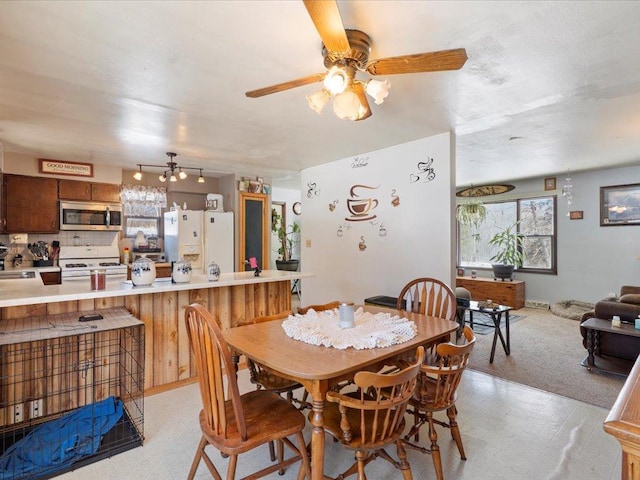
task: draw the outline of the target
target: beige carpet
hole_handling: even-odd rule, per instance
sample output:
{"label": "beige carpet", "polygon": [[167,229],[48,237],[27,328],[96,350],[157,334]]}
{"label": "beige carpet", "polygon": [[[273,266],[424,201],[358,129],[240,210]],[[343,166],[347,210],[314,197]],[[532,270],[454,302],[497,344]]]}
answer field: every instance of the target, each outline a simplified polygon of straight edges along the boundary
{"label": "beige carpet", "polygon": [[624,382],[623,378],[601,373],[590,372],[580,364],[586,354],[586,350],[582,345],[582,338],[579,331],[579,322],[553,315],[549,310],[523,308],[512,313],[527,316],[511,326],[511,356],[506,356],[499,341],[497,347],[493,365],[489,363],[493,335],[477,335],[475,348],[471,355],[470,368],[502,378],[595,405],[611,409]]}

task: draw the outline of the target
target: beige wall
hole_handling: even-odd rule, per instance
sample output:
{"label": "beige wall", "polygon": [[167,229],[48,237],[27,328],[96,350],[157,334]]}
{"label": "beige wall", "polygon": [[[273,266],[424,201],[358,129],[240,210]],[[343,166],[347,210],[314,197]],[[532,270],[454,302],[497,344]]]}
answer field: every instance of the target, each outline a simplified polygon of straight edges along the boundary
{"label": "beige wall", "polygon": [[[4,162],[3,173],[33,176],[45,176],[53,178],[68,179],[83,181],[90,181],[103,183],[122,184],[122,168],[104,164],[100,164],[89,161],[82,163],[93,163],[93,177],[80,177],[78,176],[39,174],[39,159],[26,155],[18,154],[10,152],[4,152]],[[65,160],[63,159],[53,159],[56,160]]]}

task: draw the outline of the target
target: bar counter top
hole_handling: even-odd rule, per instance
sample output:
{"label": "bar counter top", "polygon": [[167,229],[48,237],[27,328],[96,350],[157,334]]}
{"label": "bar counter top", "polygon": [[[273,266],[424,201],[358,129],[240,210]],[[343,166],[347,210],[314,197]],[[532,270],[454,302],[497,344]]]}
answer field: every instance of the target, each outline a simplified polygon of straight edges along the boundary
{"label": "bar counter top", "polygon": [[59,285],[46,285],[20,284],[24,280],[3,281],[0,287],[0,307],[11,307],[28,305],[38,303],[47,303],[148,294],[232,286],[265,283],[277,281],[298,279],[314,276],[309,273],[274,270],[263,270],[258,278],[253,271],[229,273],[222,273],[218,281],[208,281],[205,275],[193,274],[190,282],[182,283],[171,283],[170,279],[164,279],[156,280],[151,286],[134,286],[130,280],[113,280],[107,279],[105,290],[91,290],[89,278],[81,280],[66,281]]}

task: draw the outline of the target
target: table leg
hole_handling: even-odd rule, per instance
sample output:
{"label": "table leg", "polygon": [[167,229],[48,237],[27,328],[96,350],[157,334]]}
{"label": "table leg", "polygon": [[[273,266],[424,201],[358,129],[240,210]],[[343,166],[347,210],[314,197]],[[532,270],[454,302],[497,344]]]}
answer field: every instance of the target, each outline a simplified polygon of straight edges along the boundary
{"label": "table leg", "polygon": [[473,311],[471,310],[469,310],[469,323],[472,330],[473,330],[474,326],[473,321]]}
{"label": "table leg", "polygon": [[313,399],[313,415],[311,421],[312,426],[311,447],[311,480],[322,480],[325,478],[323,473],[324,463],[324,458],[325,438],[323,409],[324,410],[326,392],[316,391],[312,393]]}
{"label": "table leg", "polygon": [[594,365],[594,357],[595,339],[594,341],[595,334],[595,330],[591,329],[587,329],[587,348],[588,352],[587,361],[587,368],[590,372]]}
{"label": "table leg", "polygon": [[506,333],[506,340],[507,344],[506,355],[510,355],[510,318],[509,311],[508,309],[505,313]]}
{"label": "table leg", "polygon": [[[506,354],[509,355],[510,353],[510,349],[507,345],[500,329],[500,325],[502,314],[501,312],[493,312],[490,314],[494,324],[494,335],[490,359],[490,363],[493,363],[498,338],[500,339],[501,343]],[[508,326],[508,320],[507,323]]]}

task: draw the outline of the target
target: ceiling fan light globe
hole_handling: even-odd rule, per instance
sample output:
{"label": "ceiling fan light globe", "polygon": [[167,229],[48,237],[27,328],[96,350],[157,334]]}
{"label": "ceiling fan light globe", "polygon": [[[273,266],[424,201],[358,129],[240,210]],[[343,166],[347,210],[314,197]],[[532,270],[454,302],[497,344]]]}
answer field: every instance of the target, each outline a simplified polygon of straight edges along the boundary
{"label": "ceiling fan light globe", "polygon": [[309,104],[309,107],[317,113],[321,114],[323,109],[330,99],[331,95],[326,89],[322,89],[317,92],[313,94],[306,96]]}
{"label": "ceiling fan light globe", "polygon": [[323,82],[325,87],[331,94],[336,95],[341,93],[346,90],[350,80],[348,73],[343,67],[337,65],[333,65],[329,70],[325,77]]}
{"label": "ceiling fan light globe", "polygon": [[198,177],[197,183],[205,183],[205,180],[203,176],[202,175]]}
{"label": "ceiling fan light globe", "polygon": [[334,112],[338,118],[343,119],[355,120],[358,116],[360,104],[358,97],[353,91],[349,90],[334,97],[333,104]]}
{"label": "ceiling fan light globe", "polygon": [[183,180],[187,178],[187,173],[182,170],[180,170],[179,173],[179,177],[182,181]]}
{"label": "ceiling fan light globe", "polygon": [[137,171],[139,172],[135,172],[133,176],[134,179],[140,181],[142,179],[142,175],[141,171]]}
{"label": "ceiling fan light globe", "polygon": [[167,178],[165,174],[163,174],[159,176],[159,181],[164,183],[165,181],[166,183]]}
{"label": "ceiling fan light globe", "polygon": [[374,99],[374,103],[378,105],[382,104],[388,95],[390,89],[390,85],[389,81],[385,79],[384,81],[372,79],[367,82],[365,89],[366,93]]}
{"label": "ceiling fan light globe", "polygon": [[177,178],[175,174],[173,173],[172,173],[169,179],[170,182],[177,182]]}

